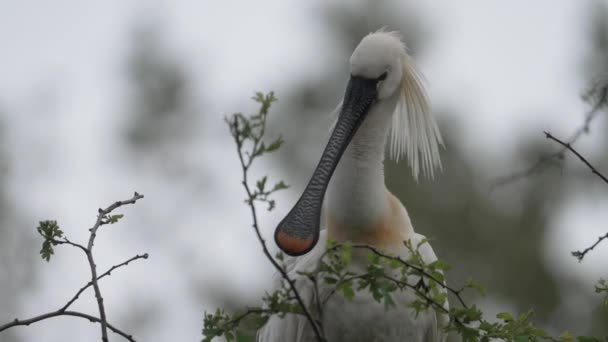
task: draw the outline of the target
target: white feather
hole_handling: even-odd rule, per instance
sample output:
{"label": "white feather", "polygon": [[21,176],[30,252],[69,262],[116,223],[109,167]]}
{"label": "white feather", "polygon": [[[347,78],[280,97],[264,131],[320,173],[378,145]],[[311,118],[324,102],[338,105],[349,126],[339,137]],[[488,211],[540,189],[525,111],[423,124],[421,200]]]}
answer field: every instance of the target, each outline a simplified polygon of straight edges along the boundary
{"label": "white feather", "polygon": [[[398,94],[397,104],[393,113],[389,138],[388,136],[389,154],[390,158],[398,162],[402,158],[406,158],[412,170],[413,177],[417,180],[421,171],[426,177],[434,178],[435,170],[442,170],[439,147],[444,145],[442,137],[437,124],[431,110],[430,101],[423,84],[423,77],[410,56],[398,32],[389,32],[384,27],[378,31],[370,34],[366,38],[373,37],[377,39],[391,42],[393,46],[397,46],[402,72],[400,83],[396,90]],[[341,101],[331,114],[333,124],[329,127],[332,132],[343,104]]]}
{"label": "white feather", "polygon": [[439,151],[439,145],[443,146],[443,141],[436,122],[431,112],[429,100],[422,82],[422,76],[407,53],[404,44],[401,58],[402,70],[402,77],[398,102],[392,117],[392,123],[390,133],[390,157],[398,162],[403,156],[407,159],[415,179],[417,180],[421,170],[428,177],[433,178],[435,169],[442,169]]}
{"label": "white feather", "polygon": [[[437,125],[431,114],[429,101],[421,82],[421,75],[415,67],[397,33],[380,31],[366,36],[351,55],[351,74],[374,80],[387,71],[387,77],[377,83],[378,97],[342,157],[329,185],[326,196],[326,209],[335,223],[332,238],[342,241],[352,240],[351,236],[365,237],[360,243],[381,243],[373,240],[376,223],[390,217],[388,228],[395,233],[394,241],[375,246],[407,260],[410,256],[409,250],[399,240],[412,240],[414,246],[425,238],[415,233],[405,209],[386,189],[383,164],[387,139],[391,157],[397,160],[404,156],[408,161],[417,180],[420,171],[432,178],[436,168],[441,169],[439,146],[443,144]],[[443,328],[448,321],[448,316],[437,310],[429,310],[417,315],[408,305],[417,298],[413,290],[397,291],[393,296],[398,307],[387,311],[382,303],[378,303],[369,292],[359,290],[351,303],[340,295],[332,296],[323,306],[322,324],[328,341],[438,342],[446,340]],[[313,332],[306,319],[300,315],[287,314],[282,318],[273,315],[256,336],[260,342],[315,341]],[[289,276],[296,281],[296,286],[310,312],[317,314],[312,283],[302,273],[314,271],[325,250],[329,230],[322,230],[318,244],[309,253],[289,261],[287,268]],[[357,273],[364,273],[369,262],[364,253],[354,257],[348,268]],[[430,245],[424,243],[419,250],[426,264],[438,260]],[[319,281],[319,296],[324,299],[333,289],[334,285]],[[343,104],[339,104],[334,113],[340,113]],[[418,279],[408,279],[408,283],[417,284]],[[275,284],[275,290],[281,285],[280,278]],[[390,197],[399,205],[390,205]]]}

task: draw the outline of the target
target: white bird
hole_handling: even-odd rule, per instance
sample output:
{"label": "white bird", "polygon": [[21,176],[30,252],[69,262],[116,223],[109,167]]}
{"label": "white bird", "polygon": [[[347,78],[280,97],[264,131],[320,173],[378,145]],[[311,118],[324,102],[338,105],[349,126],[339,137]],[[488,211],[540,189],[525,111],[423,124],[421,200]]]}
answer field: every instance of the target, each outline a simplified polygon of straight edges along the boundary
{"label": "white bird", "polygon": [[[351,75],[332,134],[311,179],[299,200],[278,226],[275,233],[275,240],[281,249],[295,258],[288,265],[288,275],[296,281],[296,287],[311,311],[314,303],[312,283],[299,274],[303,271],[313,272],[324,252],[327,240],[371,245],[387,253],[407,259],[410,254],[403,241],[410,240],[416,246],[425,236],[415,233],[405,207],[386,189],[384,175],[385,146],[390,147],[390,157],[398,160],[402,155],[407,159],[417,181],[420,170],[432,179],[435,169],[441,169],[439,146],[443,145],[441,135],[430,111],[429,101],[421,81],[421,77],[398,33],[381,30],[364,37],[350,58]],[[397,307],[387,309],[366,291],[359,291],[351,302],[340,295],[333,295],[323,306],[322,326],[328,342],[347,341],[442,341],[445,337],[442,329],[449,317],[439,310],[428,310],[416,316],[414,310],[407,306],[416,298],[413,291],[397,291],[393,297]],[[273,316],[258,333],[258,342],[316,341],[314,333],[305,316],[289,314],[283,317]],[[350,266],[353,270],[364,271],[367,261],[364,252],[355,250]],[[438,259],[427,242],[419,250],[425,262],[430,263]],[[321,281],[319,294],[327,294],[334,287]],[[325,229],[320,232],[321,209],[325,198]]]}

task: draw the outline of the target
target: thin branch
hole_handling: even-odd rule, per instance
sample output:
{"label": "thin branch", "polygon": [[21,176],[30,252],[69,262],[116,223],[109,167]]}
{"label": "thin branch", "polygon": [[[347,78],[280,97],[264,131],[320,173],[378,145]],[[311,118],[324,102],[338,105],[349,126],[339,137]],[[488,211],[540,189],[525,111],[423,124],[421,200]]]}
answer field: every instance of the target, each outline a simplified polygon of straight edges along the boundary
{"label": "thin branch", "polygon": [[59,245],[66,244],[81,250],[86,254],[87,252],[87,248],[82,245],[71,241],[65,237],[61,240],[53,239],[52,242]]}
{"label": "thin branch", "polygon": [[567,150],[569,150],[573,153],[595,174],[599,177],[606,183],[608,184],[608,178],[601,173],[583,156],[575,149],[571,145],[570,143],[564,142],[554,136],[550,133],[545,131],[544,133],[547,139],[553,140],[563,146]]}
{"label": "thin branch", "polygon": [[[135,341],[132,336],[127,334],[108,323],[99,286],[98,281],[103,278],[110,275],[112,271],[127,265],[131,262],[138,259],[148,259],[148,254],[137,255],[119,264],[113,266],[101,275],[97,276],[96,267],[92,252],[97,232],[100,226],[107,224],[116,222],[119,217],[107,217],[112,211],[122,206],[129,204],[133,204],[144,196],[135,192],[132,198],[122,201],[117,201],[105,209],[99,209],[97,219],[94,225],[90,230],[90,235],[87,247],[71,241],[65,237],[59,240],[55,239],[49,240],[54,244],[60,245],[65,244],[77,248],[84,252],[87,258],[91,272],[91,279],[86,285],[79,289],[76,293],[64,306],[57,310],[24,320],[16,319],[6,324],[0,326],[0,331],[16,326],[26,326],[48,318],[63,316],[73,316],[87,319],[92,322],[100,323],[102,334],[102,341],[107,342],[109,341],[107,333],[108,329],[124,337],[130,341]],[[91,286],[95,287],[94,288],[100,314],[99,318],[79,312],[71,311],[67,310],[79,297],[85,290]],[[39,229],[38,231],[44,238],[49,239]]]}
{"label": "thin branch", "polygon": [[[428,296],[426,292],[421,291],[419,285],[413,285],[385,274],[380,276],[380,277],[392,282],[402,290],[404,288],[410,288],[415,292],[429,304],[435,307],[444,313],[448,315],[453,319],[455,323],[463,325],[463,323],[457,318],[451,316],[449,311],[440,303]],[[323,301],[325,305],[329,299],[336,293],[341,283],[345,283],[360,279],[365,279],[370,277],[370,273],[364,273],[351,276],[345,278],[334,287]],[[451,290],[457,296],[463,307],[468,308],[460,296],[460,291],[450,289],[441,282],[436,282],[445,288]],[[398,260],[402,263],[410,264],[402,260]]]}
{"label": "thin branch", "polygon": [[[574,154],[590,169],[592,173],[596,175],[601,179],[608,185],[608,178],[599,171],[582,155],[574,148],[572,147],[570,143],[567,143],[554,136],[550,133],[545,131],[546,138],[552,140],[563,146],[566,150],[570,150]],[[582,251],[574,251],[570,253],[577,258],[579,262],[582,261],[585,256],[588,252],[592,250],[603,240],[608,238],[608,232],[604,235],[597,238],[599,239],[591,246],[587,248]]]}
{"label": "thin branch", "polygon": [[[111,272],[121,267],[128,265],[129,263],[138,259],[148,259],[148,254],[146,253],[141,255],[137,255],[129,259],[122,263],[113,266],[108,270],[102,274],[97,278],[97,282],[98,281],[106,276],[111,275]],[[90,281],[77,292],[59,311],[64,311],[68,309],[79,297],[86,289],[93,285],[93,282]]]}
{"label": "thin branch", "polygon": [[[468,308],[461,295],[463,288],[459,289],[458,290],[450,287],[420,267],[412,264],[405,260],[397,256],[386,254],[382,252],[376,248],[372,246],[364,244],[353,244],[352,248],[362,249],[367,250],[385,259],[398,262],[407,267],[413,269],[419,273],[423,276],[433,281],[446,290],[453,294],[459,301],[463,307]],[[335,245],[331,247],[326,249],[319,260],[319,262],[317,265],[317,273],[319,270],[320,262],[328,253],[341,247],[341,245]]]}
{"label": "thin branch", "polygon": [[[17,326],[28,326],[33,323],[49,318],[63,316],[73,316],[85,318],[93,322],[101,323],[101,319],[82,313],[67,310],[79,297],[86,289],[94,284],[90,282],[83,287],[61,308],[55,311],[47,313],[28,319],[15,319],[11,322],[0,326],[0,332],[9,328]],[[148,254],[146,253],[141,255],[137,255],[119,264],[113,266],[97,278],[98,281],[107,276],[111,275],[111,272],[119,268],[127,265],[131,262],[140,259],[148,259]],[[132,336],[118,329],[106,322],[109,329],[131,341],[135,341]]]}
{"label": "thin branch", "polygon": [[[250,168],[255,157],[255,152],[259,147],[260,139],[254,139],[252,151],[246,162],[242,150],[243,142],[239,137],[239,133],[233,134],[242,171],[242,183],[247,195],[247,203],[250,208],[253,221],[252,226],[259,241],[262,247],[263,252],[266,257],[280,274],[283,279],[287,282],[304,314],[311,325],[316,336],[319,341],[326,341],[322,331],[322,327],[316,322],[304,302],[295,285],[295,280],[291,279],[284,268],[279,265],[279,264],[270,253],[267,247],[265,240],[261,234],[258,223],[255,201],[255,196],[251,190],[248,183],[247,171]],[[236,116],[233,121],[227,121],[235,133],[239,131],[238,119]],[[264,125],[261,126],[263,130]]]}
{"label": "thin branch", "polygon": [[[279,312],[274,310],[263,308],[247,308],[244,312],[234,317],[234,318],[227,322],[228,325],[234,326],[238,326],[242,320],[251,315],[273,314],[275,314]],[[298,313],[293,313],[296,314],[300,314]]]}
{"label": "thin branch", "polygon": [[366,249],[371,251],[377,255],[386,259],[398,262],[402,264],[415,270],[423,276],[433,281],[440,286],[455,295],[463,307],[468,308],[468,307],[461,296],[462,289],[457,290],[447,286],[445,282],[439,280],[435,277],[426,271],[422,268],[412,264],[403,259],[399,257],[393,256],[383,253],[375,248],[371,246],[367,245],[353,245],[353,248],[357,248]]}
{"label": "thin branch", "polygon": [[582,261],[585,256],[588,252],[592,250],[601,242],[605,239],[608,239],[608,233],[605,234],[605,235],[598,237],[597,241],[592,245],[588,247],[582,251],[575,251],[571,252],[572,255],[577,258],[579,262]]}
{"label": "thin branch", "polygon": [[103,220],[114,210],[122,206],[129,204],[133,204],[138,200],[145,197],[136,192],[135,192],[132,198],[122,201],[117,201],[105,209],[99,209],[97,219],[94,225],[90,230],[90,235],[87,247],[87,251],[86,253],[90,268],[92,285],[94,289],[100,315],[101,330],[103,342],[108,342],[107,327],[107,322],[104,304],[103,303],[103,298],[99,287],[96,269],[96,265],[94,261],[93,252],[94,241],[100,226],[108,222]]}
{"label": "thin branch", "polygon": [[[16,319],[4,325],[0,326],[0,331],[2,331],[12,327],[19,326],[28,326],[34,323],[47,319],[55,317],[66,316],[71,316],[83,318],[88,320],[94,323],[100,323],[102,322],[100,318],[79,312],[71,311],[62,311],[58,310],[58,311],[51,312],[44,314],[28,319],[22,320]],[[112,331],[117,334],[120,335],[130,342],[136,342],[132,336],[117,328],[110,323],[106,322],[106,326]]]}
{"label": "thin branch", "polygon": [[420,296],[426,300],[428,304],[430,304],[446,314],[450,314],[449,310],[445,308],[442,304],[429,297],[426,293],[422,292],[418,286],[409,284],[409,283],[400,280],[387,275],[383,275],[382,277],[388,280],[393,282],[401,287],[405,287],[409,288],[413,290]]}
{"label": "thin branch", "polygon": [[[596,82],[586,93],[583,98],[592,105],[591,109],[585,114],[585,118],[583,123],[580,127],[576,129],[567,141],[568,144],[573,144],[584,134],[589,133],[592,122],[604,108],[608,103],[608,81],[603,79]],[[541,157],[536,162],[526,169],[504,176],[498,177],[490,188],[494,189],[509,184],[530,176],[538,171],[545,169],[551,161],[563,158],[568,148],[564,148],[552,154]]]}

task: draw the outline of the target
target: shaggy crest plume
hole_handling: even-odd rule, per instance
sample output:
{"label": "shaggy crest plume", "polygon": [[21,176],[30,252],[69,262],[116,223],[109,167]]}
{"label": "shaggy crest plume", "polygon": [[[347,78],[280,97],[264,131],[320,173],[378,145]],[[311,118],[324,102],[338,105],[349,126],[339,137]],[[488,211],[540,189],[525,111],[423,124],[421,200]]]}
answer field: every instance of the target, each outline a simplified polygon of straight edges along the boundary
{"label": "shaggy crest plume", "polygon": [[386,35],[392,38],[395,44],[399,44],[401,49],[400,54],[402,70],[402,77],[398,102],[392,117],[392,122],[389,139],[390,157],[398,162],[403,156],[407,159],[415,179],[417,180],[421,169],[426,176],[433,179],[435,169],[442,169],[439,151],[439,145],[443,146],[442,137],[431,111],[429,99],[423,85],[423,78],[409,54],[398,32],[387,32],[384,28],[369,35]]}

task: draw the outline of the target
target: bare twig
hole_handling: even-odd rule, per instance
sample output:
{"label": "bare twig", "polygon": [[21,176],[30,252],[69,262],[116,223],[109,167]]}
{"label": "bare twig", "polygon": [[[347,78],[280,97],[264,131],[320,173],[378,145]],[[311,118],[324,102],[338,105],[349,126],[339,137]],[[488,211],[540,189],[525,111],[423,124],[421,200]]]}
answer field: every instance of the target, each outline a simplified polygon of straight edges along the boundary
{"label": "bare twig", "polygon": [[96,265],[94,261],[93,252],[94,241],[100,226],[107,223],[105,220],[107,215],[111,213],[114,210],[124,205],[133,204],[140,199],[144,197],[136,192],[135,192],[132,198],[122,201],[117,201],[105,209],[99,209],[97,219],[94,225],[90,230],[90,235],[86,253],[90,268],[92,285],[94,289],[100,315],[101,330],[103,342],[108,342],[107,331],[107,323],[105,309],[103,302],[103,300],[97,279]]}
{"label": "bare twig", "polygon": [[[608,103],[608,77],[605,79],[601,79],[595,82],[583,96],[584,100],[591,104],[591,109],[585,115],[584,123],[578,128],[574,132],[566,142],[572,146],[583,134],[587,134],[590,130],[592,122],[604,108]],[[564,147],[562,149],[552,154],[541,157],[527,169],[504,176],[498,178],[493,182],[492,189],[500,187],[517,181],[530,176],[536,172],[545,169],[551,161],[563,158],[568,148]]]}
{"label": "bare twig", "polygon": [[[101,323],[100,318],[83,313],[74,311],[64,311],[56,310],[58,311],[51,312],[27,319],[22,320],[16,319],[4,325],[0,326],[0,331],[2,331],[12,327],[19,326],[28,326],[34,323],[47,319],[55,317],[64,316],[71,316],[83,318],[88,320],[94,323]],[[106,326],[113,332],[122,336],[128,341],[135,342],[135,340],[132,336],[117,328],[110,323],[106,322]]]}
{"label": "bare twig", "polygon": [[565,142],[557,138],[550,133],[545,131],[544,133],[547,139],[553,140],[563,146],[566,150],[570,150],[573,153],[595,174],[608,184],[608,178],[598,171],[592,164],[588,162],[586,158],[581,155],[577,150],[572,147],[570,143]]}
{"label": "bare twig", "polygon": [[572,255],[577,258],[579,262],[582,261],[586,254],[590,251],[594,249],[602,240],[607,239],[608,239],[608,233],[604,234],[606,235],[600,236],[599,236],[597,240],[594,244],[589,247],[586,248],[582,251],[575,251],[571,252]]}
{"label": "bare twig", "polygon": [[[550,133],[545,131],[546,138],[552,140],[563,146],[566,150],[570,150],[574,154],[590,169],[592,173],[596,175],[601,179],[608,185],[608,178],[599,171],[583,156],[574,148],[570,144],[563,141],[554,136]],[[605,235],[598,237],[598,239],[592,246],[588,247],[582,251],[574,251],[570,253],[580,261],[578,262],[582,261],[585,256],[588,252],[592,250],[603,240],[608,238],[608,232]]]}
{"label": "bare twig", "polygon": [[277,313],[277,311],[269,309],[263,308],[247,308],[244,312],[233,317],[231,320],[226,323],[227,324],[231,326],[238,326],[242,320],[251,315],[273,314]]}
{"label": "bare twig", "polygon": [[[319,341],[326,341],[321,326],[313,317],[304,302],[295,285],[295,280],[290,277],[287,272],[275,259],[270,253],[267,247],[265,240],[261,234],[258,224],[257,213],[255,203],[255,196],[250,187],[248,181],[248,171],[252,163],[256,156],[255,152],[259,149],[260,140],[255,138],[251,153],[242,151],[243,142],[238,134],[233,134],[242,171],[242,184],[247,194],[247,198],[246,202],[250,208],[253,221],[252,226],[255,232],[256,236],[262,247],[263,252],[266,257],[280,274],[283,279],[287,282],[294,295],[297,302],[308,321],[311,325],[316,336]],[[238,117],[234,117],[234,120],[226,120],[230,126],[232,131],[237,132],[239,131]],[[264,130],[264,124],[260,129]]]}
{"label": "bare twig", "polygon": [[[109,329],[131,341],[134,341],[131,335],[127,334],[108,323],[103,302],[103,298],[99,286],[98,281],[103,278],[110,275],[114,270],[127,265],[131,262],[138,259],[148,259],[148,253],[135,256],[119,264],[113,266],[101,275],[97,276],[96,266],[93,255],[93,248],[98,229],[103,225],[116,222],[121,216],[116,215],[112,216],[108,216],[111,212],[120,207],[128,204],[132,204],[145,196],[135,192],[132,198],[122,201],[118,201],[109,206],[105,209],[99,209],[97,218],[93,227],[89,229],[90,234],[87,246],[77,243],[71,241],[67,238],[48,240],[55,244],[59,245],[64,244],[77,248],[85,253],[91,273],[91,279],[86,285],[79,289],[75,295],[60,309],[31,318],[22,320],[16,319],[6,324],[0,326],[0,331],[17,326],[26,326],[48,318],[63,316],[73,316],[87,319],[92,322],[100,323],[102,334],[102,342],[109,342],[107,331]],[[79,297],[85,290],[93,285],[100,315],[99,318],[84,313],[67,310]],[[38,230],[43,237],[47,238]]]}
{"label": "bare twig", "polygon": [[87,252],[87,248],[82,245],[71,241],[65,237],[61,240],[59,240],[53,239],[52,241],[57,244],[66,244],[81,250],[86,254]]}
{"label": "bare twig", "polygon": [[[149,254],[145,253],[145,254],[135,256],[122,263],[113,266],[108,270],[102,274],[97,278],[97,282],[98,281],[106,276],[111,275],[111,272],[120,267],[128,265],[129,263],[138,259],[147,259]],[[91,280],[84,286],[73,296],[71,300],[66,303],[59,311],[64,311],[68,309],[79,297],[81,293],[85,291],[88,288],[94,284]]]}
{"label": "bare twig", "polygon": [[[67,310],[79,297],[86,289],[90,287],[94,283],[90,282],[77,291],[77,292],[63,307],[55,311],[50,312],[27,319],[16,319],[4,325],[0,326],[0,332],[9,328],[17,326],[28,326],[33,323],[49,318],[61,316],[73,316],[85,318],[96,323],[101,323],[101,319],[86,314]],[[128,265],[129,263],[138,259],[148,259],[148,253],[140,255],[137,255],[119,264],[113,266],[97,278],[97,281],[107,276],[111,275],[111,272],[121,267]],[[135,341],[131,335],[125,333],[119,329],[106,322],[109,329],[131,341]]]}

